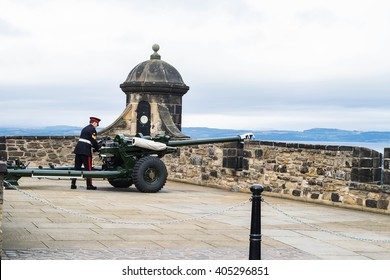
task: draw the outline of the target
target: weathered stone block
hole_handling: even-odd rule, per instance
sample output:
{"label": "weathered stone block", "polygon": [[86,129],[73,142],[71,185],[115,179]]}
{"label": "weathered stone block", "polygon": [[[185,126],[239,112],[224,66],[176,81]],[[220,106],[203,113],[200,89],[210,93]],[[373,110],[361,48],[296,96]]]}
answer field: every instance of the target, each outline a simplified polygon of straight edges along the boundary
{"label": "weathered stone block", "polygon": [[387,185],[390,185],[390,170],[384,170],[383,175],[383,183]]}
{"label": "weathered stone block", "polygon": [[8,154],[9,157],[20,157],[24,156],[24,152],[14,151],[10,151]]}
{"label": "weathered stone block", "polygon": [[41,149],[42,147],[43,146],[39,143],[35,142],[28,142],[27,145],[27,149]]}
{"label": "weathered stone block", "polygon": [[277,147],[287,147],[287,143],[283,142],[274,142],[274,146]]}
{"label": "weathered stone block", "polygon": [[274,146],[274,142],[270,141],[260,141],[260,145],[269,146]]}
{"label": "weathered stone block", "polygon": [[311,188],[304,188],[303,191],[303,196],[306,196],[304,197],[309,196],[307,195],[311,192]]}
{"label": "weathered stone block", "polygon": [[224,157],[223,160],[223,167],[228,168],[236,169],[237,165],[237,158],[235,157]]}
{"label": "weathered stone block", "polygon": [[321,194],[316,193],[312,193],[314,194],[311,194],[310,198],[311,196],[311,199],[318,199],[320,195]]}
{"label": "weathered stone block", "polygon": [[343,204],[354,205],[356,204],[356,198],[351,196],[352,195],[347,195],[343,197]]}
{"label": "weathered stone block", "polygon": [[376,158],[374,159],[373,160],[373,168],[381,168],[382,164],[382,159],[380,158]]}
{"label": "weathered stone block", "polygon": [[275,165],[274,167],[274,171],[277,172],[283,173],[287,173],[287,166],[285,165]]}
{"label": "weathered stone block", "polygon": [[339,150],[342,151],[353,151],[354,147],[350,146],[339,146]]}
{"label": "weathered stone block", "polygon": [[331,145],[330,145],[326,147],[327,150],[332,151],[338,151],[339,150],[339,146]]}
{"label": "weathered stone block", "polygon": [[246,150],[244,150],[243,153],[243,157],[247,157],[248,158],[252,157],[252,151]]}
{"label": "weathered stone block", "polygon": [[293,196],[298,196],[299,197],[301,195],[301,191],[299,190],[293,190],[292,193]]}
{"label": "weathered stone block", "polygon": [[262,149],[259,149],[255,150],[255,158],[262,158],[264,153]]}
{"label": "weathered stone block", "polygon": [[244,158],[243,160],[242,169],[245,170],[249,170],[249,160]]}
{"label": "weathered stone block", "polygon": [[236,169],[238,170],[242,170],[243,168],[243,157],[237,157],[237,164]]}
{"label": "weathered stone block", "polygon": [[357,182],[359,181],[359,168],[352,168],[351,171],[351,180]]}
{"label": "weathered stone block", "polygon": [[301,166],[300,169],[300,173],[305,174],[309,172],[309,168],[306,166]]}
{"label": "weathered stone block", "polygon": [[360,168],[358,171],[358,181],[361,182],[372,182],[373,180],[373,170],[368,168]]}
{"label": "weathered stone block", "polygon": [[379,209],[383,209],[387,210],[389,205],[389,200],[380,199],[382,200],[378,200],[377,207]]}
{"label": "weathered stone block", "polygon": [[362,147],[361,149],[360,147],[359,156],[359,157],[363,158],[364,157],[372,157],[373,155],[373,150],[366,148]]}
{"label": "weathered stone block", "polygon": [[337,193],[332,193],[330,199],[331,197],[331,201],[334,202],[340,202],[340,195]]}
{"label": "weathered stone block", "polygon": [[381,186],[382,192],[390,194],[390,185],[383,185]]}
{"label": "weathered stone block", "polygon": [[382,169],[380,168],[374,168],[372,172],[373,172],[373,182],[376,183],[380,182],[382,177]]}
{"label": "weathered stone block", "polygon": [[5,151],[0,151],[0,160],[3,161],[7,161],[8,157],[7,152]]}
{"label": "weathered stone block", "polygon": [[377,208],[378,202],[377,200],[370,199],[366,199],[365,204],[366,207],[375,208]]}
{"label": "weathered stone block", "polygon": [[[226,149],[226,156],[231,157],[233,157],[237,156],[237,149]],[[225,157],[225,152],[224,155]]]}
{"label": "weathered stone block", "polygon": [[345,180],[346,178],[346,173],[342,170],[336,170],[335,174],[335,178],[341,180]]}
{"label": "weathered stone block", "polygon": [[56,160],[58,158],[56,154],[52,153],[51,152],[48,156],[49,159],[52,160]]}
{"label": "weathered stone block", "polygon": [[363,158],[359,160],[359,167],[373,167],[373,159],[372,159]]}
{"label": "weathered stone block", "polygon": [[193,165],[202,165],[202,157],[197,155],[195,155],[190,158],[190,163]]}
{"label": "weathered stone block", "polygon": [[386,158],[390,158],[390,148],[384,148],[384,152],[383,156],[386,160]]}

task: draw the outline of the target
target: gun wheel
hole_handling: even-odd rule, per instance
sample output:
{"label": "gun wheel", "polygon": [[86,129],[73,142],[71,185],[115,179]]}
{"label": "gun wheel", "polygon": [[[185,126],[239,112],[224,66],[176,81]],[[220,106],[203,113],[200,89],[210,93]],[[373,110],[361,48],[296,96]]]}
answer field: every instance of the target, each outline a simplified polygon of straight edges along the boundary
{"label": "gun wheel", "polygon": [[108,179],[108,181],[113,187],[118,188],[126,188],[130,187],[133,183],[131,179],[125,178],[121,178],[117,179]]}
{"label": "gun wheel", "polygon": [[161,190],[165,184],[167,179],[167,172],[165,164],[157,157],[145,157],[138,160],[135,164],[133,170],[133,174],[132,178],[135,186],[139,191],[146,193],[152,193],[157,192]]}

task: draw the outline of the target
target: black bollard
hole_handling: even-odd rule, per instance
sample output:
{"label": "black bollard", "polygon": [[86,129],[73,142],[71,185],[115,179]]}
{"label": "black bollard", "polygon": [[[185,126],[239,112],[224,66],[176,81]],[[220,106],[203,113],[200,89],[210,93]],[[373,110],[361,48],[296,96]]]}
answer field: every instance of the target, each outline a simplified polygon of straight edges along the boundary
{"label": "black bollard", "polygon": [[249,256],[249,260],[261,260],[261,203],[262,197],[261,193],[262,193],[264,189],[262,185],[256,184],[250,187],[252,194],[252,211],[251,220],[250,241]]}

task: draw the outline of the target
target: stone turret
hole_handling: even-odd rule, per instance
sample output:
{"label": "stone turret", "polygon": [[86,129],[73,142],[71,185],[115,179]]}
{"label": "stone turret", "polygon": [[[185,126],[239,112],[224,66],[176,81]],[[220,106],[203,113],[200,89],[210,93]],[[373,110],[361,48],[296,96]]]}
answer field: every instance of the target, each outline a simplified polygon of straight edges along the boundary
{"label": "stone turret", "polygon": [[112,124],[105,129],[99,134],[104,135],[124,134],[131,136],[140,133],[153,136],[159,134],[165,134],[175,138],[189,138],[181,132],[182,116],[182,96],[190,89],[184,82],[179,72],[170,64],[162,60],[158,53],[159,49],[159,45],[155,44],[152,48],[154,52],[147,61],[140,63],[131,70],[126,79],[120,86],[122,90],[126,95],[126,108],[119,118]]}

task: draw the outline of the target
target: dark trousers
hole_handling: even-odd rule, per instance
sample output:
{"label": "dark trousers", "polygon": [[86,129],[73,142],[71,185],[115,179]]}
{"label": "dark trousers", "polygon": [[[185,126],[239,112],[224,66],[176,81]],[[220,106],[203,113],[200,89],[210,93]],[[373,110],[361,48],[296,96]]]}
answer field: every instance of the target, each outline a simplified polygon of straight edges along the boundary
{"label": "dark trousers", "polygon": [[[92,158],[91,156],[76,154],[75,157],[75,165],[74,169],[77,170],[82,170],[82,165],[83,165],[85,170],[91,171],[92,169]],[[92,186],[92,180],[91,178],[87,178],[86,181],[86,185],[88,186]],[[78,180],[74,178],[73,180],[72,178],[72,185],[76,185],[76,180]]]}

